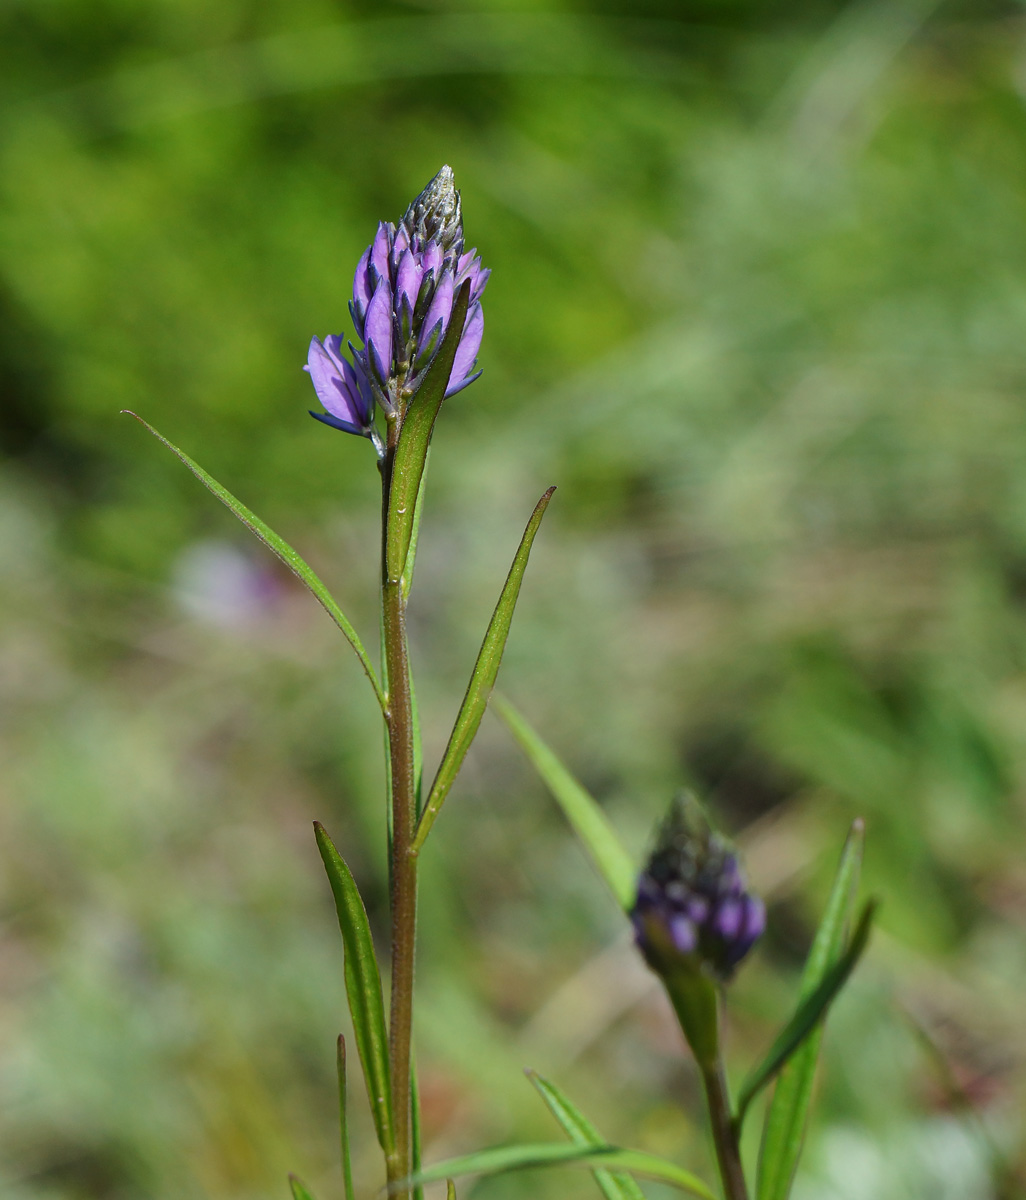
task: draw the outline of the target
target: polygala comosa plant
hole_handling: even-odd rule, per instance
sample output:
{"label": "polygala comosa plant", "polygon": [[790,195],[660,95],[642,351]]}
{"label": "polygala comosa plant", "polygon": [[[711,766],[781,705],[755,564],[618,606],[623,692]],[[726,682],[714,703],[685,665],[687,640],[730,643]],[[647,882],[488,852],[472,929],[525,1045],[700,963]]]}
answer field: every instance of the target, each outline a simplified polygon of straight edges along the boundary
{"label": "polygala comosa plant", "polygon": [[[722,1195],[728,1200],[786,1200],[802,1149],[824,1018],[866,945],[874,906],[855,911],[863,838],[861,822],[854,823],[844,847],[833,889],[807,960],[793,1013],[767,1052],[731,1095],[722,1050],[723,1011],[729,981],[765,928],[765,906],[748,887],[735,849],[710,824],[698,800],[686,795],[673,801],[647,864],[634,864],[595,800],[576,781],[521,713],[492,693],[533,542],[555,488],[545,491],[533,509],[495,607],[442,759],[425,786],[406,627],[429,447],[444,400],[475,382],[483,329],[482,296],[489,276],[475,250],[465,250],[461,202],[450,167],[444,165],[396,224],[382,222],[356,267],[350,313],[359,347],[338,334],[311,339],[306,367],[322,410],[310,415],[335,430],[369,439],[382,482],[381,661],[376,668],[353,626],[316,574],[297,552],[179,448],[141,422],[299,578],[328,613],[359,658],[383,720],[388,752],[385,827],[389,837],[391,933],[388,1018],[379,966],[359,886],[325,828],[315,822],[315,836],[335,902],[344,948],[345,983],[353,1030],[389,1193],[410,1199],[431,1182],[446,1180],[452,1197],[457,1176],[563,1165],[589,1169],[606,1200],[640,1200],[639,1177],[657,1180],[708,1200],[718,1191],[682,1165],[609,1143],[556,1084],[529,1071],[529,1078],[565,1136],[563,1141],[492,1148],[438,1164],[422,1164],[412,1035],[419,854],[432,830],[490,701],[556,799],[633,929],[639,951],[665,987],[704,1088]],[[741,1161],[740,1133],[754,1097],[773,1082],[754,1172]],[[341,1118],[341,1191],[354,1200],[347,1127],[346,1044],[340,1035],[337,1048]],[[294,1200],[313,1200],[305,1184],[291,1177]]]}

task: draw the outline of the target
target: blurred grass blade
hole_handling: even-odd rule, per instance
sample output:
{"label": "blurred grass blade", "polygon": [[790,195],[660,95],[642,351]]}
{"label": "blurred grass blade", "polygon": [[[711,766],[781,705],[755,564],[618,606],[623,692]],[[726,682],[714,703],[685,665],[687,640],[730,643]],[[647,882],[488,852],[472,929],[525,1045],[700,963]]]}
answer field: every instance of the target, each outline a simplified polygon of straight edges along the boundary
{"label": "blurred grass blade", "polygon": [[243,524],[278,557],[281,562],[302,582],[327,612],[351,645],[373,687],[382,712],[387,709],[387,701],[368,656],[357,633],[323,583],[295,550],[186,454],[135,413],[128,410],[121,411],[132,416],[179,458],[204,486],[234,513]]}
{"label": "blurred grass blade", "polygon": [[387,579],[394,584],[402,579],[411,545],[421,483],[434,424],[444,398],[469,305],[470,283],[468,279],[461,287],[454,302],[446,334],[426,375],[409,404],[404,417],[393,459],[386,520],[385,561]]}
{"label": "blurred grass blade", "polygon": [[337,1040],[337,1070],[340,1122],[340,1134],[341,1166],[343,1179],[345,1200],[354,1200],[354,1190],[353,1185],[347,1111],[347,1082],[346,1049],[344,1036],[340,1034]]}
{"label": "blurred grass blade", "polygon": [[420,1172],[418,1176],[389,1184],[388,1192],[396,1192],[416,1183],[428,1183],[469,1174],[492,1175],[515,1170],[561,1166],[573,1166],[591,1169],[597,1166],[613,1170],[626,1171],[668,1184],[705,1200],[716,1200],[713,1192],[697,1177],[675,1164],[651,1155],[607,1145],[596,1147],[542,1143],[496,1148],[477,1152],[443,1162]]}
{"label": "blurred grass blade", "polygon": [[[756,1194],[758,1200],[787,1200],[801,1153],[824,1026],[822,1022],[808,1037],[779,1075],[765,1119],[759,1158]],[[852,917],[859,880],[864,842],[864,823],[859,819],[853,823],[847,838],[824,914],[809,952],[801,979],[799,999],[807,999],[823,981],[828,971],[842,956]]]}
{"label": "blurred grass blade", "polygon": [[421,848],[460,769],[479,727],[497,676],[522,582],[535,536],[555,488],[551,486],[539,500],[527,525],[489,624],[447,746],[435,778],[411,848],[415,854]]}
{"label": "blurred grass blade", "polygon": [[592,796],[577,781],[520,713],[505,699],[497,695],[492,698],[492,705],[503,719],[557,801],[621,908],[629,912],[636,899],[637,869],[602,810]]}
{"label": "blurred grass blade", "polygon": [[379,1142],[386,1155],[393,1151],[387,1039],[380,977],[365,908],[353,877],[322,825],[314,822],[316,838],[333,894],[344,944],[344,967],[347,996],[372,1114]]}
{"label": "blurred grass blade", "polygon": [[[595,1128],[556,1086],[533,1071],[529,1069],[526,1074],[561,1127],[575,1145],[597,1147],[606,1144]],[[631,1175],[595,1168],[592,1173],[606,1200],[645,1200],[644,1194]]]}
{"label": "blurred grass blade", "polygon": [[864,906],[854,933],[842,957],[829,969],[816,989],[800,1003],[794,1015],[778,1036],[761,1064],[750,1073],[739,1093],[735,1122],[739,1129],[749,1105],[756,1095],[773,1078],[816,1027],[847,980],[866,947],[876,906],[873,900]]}
{"label": "blurred grass blade", "polygon": [[447,1200],[457,1200],[457,1196],[454,1182],[450,1177],[447,1181]]}
{"label": "blurred grass blade", "polygon": [[294,1174],[290,1174],[289,1179],[293,1200],[315,1200],[309,1191]]}

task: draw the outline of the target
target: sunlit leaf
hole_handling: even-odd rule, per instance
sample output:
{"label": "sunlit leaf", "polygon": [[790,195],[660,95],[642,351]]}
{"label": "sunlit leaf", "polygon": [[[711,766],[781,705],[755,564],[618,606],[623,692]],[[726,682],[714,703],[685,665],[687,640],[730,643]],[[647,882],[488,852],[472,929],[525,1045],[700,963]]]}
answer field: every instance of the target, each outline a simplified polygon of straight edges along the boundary
{"label": "sunlit leaf", "polygon": [[386,1155],[393,1150],[387,1038],[380,976],[365,908],[352,874],[321,824],[314,822],[317,843],[330,882],[344,944],[346,990],[359,1055],[363,1069],[372,1114],[379,1142]]}
{"label": "sunlit leaf", "polygon": [[616,1171],[626,1171],[668,1184],[705,1200],[715,1200],[714,1193],[696,1176],[673,1163],[641,1152],[622,1149],[614,1146],[591,1147],[543,1143],[537,1144],[501,1147],[477,1152],[447,1161],[422,1171],[418,1176],[389,1184],[389,1192],[399,1191],[415,1183],[424,1183],[471,1174],[490,1175],[517,1170],[561,1166],[572,1166],[592,1169],[597,1166]]}
{"label": "sunlit leaf", "polygon": [[384,712],[387,706],[384,694],[368,656],[357,633],[321,580],[295,550],[192,459],[139,416],[129,410],[121,410],[133,417],[170,450],[195,476],[214,495],[262,542],[269,548],[290,571],[299,578],[327,612],[351,645],[373,687],[380,706]]}
{"label": "sunlit leaf", "polygon": [[830,968],[814,991],[800,1002],[794,1015],[778,1036],[762,1062],[749,1074],[739,1093],[735,1121],[739,1128],[751,1102],[761,1089],[769,1083],[816,1027],[847,980],[866,947],[876,906],[871,900],[863,909],[854,933],[842,957]]}
{"label": "sunlit leaf", "polygon": [[417,501],[434,424],[444,398],[469,305],[470,283],[468,279],[461,287],[454,302],[446,334],[427,373],[410,401],[404,417],[392,463],[386,526],[385,560],[387,578],[394,583],[402,579],[411,545],[417,510]]}
{"label": "sunlit leaf", "polygon": [[519,712],[503,697],[497,695],[492,697],[492,706],[503,719],[557,801],[619,905],[626,911],[630,911],[636,898],[637,870],[610,823],[595,800],[570,773],[544,741]]}
{"label": "sunlit leaf", "polygon": [[[759,1159],[756,1191],[758,1200],[785,1200],[789,1195],[803,1142],[823,1031],[822,1021],[811,1033],[779,1074],[765,1120]],[[829,969],[841,959],[853,912],[861,867],[865,825],[859,820],[854,822],[847,838],[824,914],[809,952],[800,982],[800,998],[808,998],[823,981]]]}
{"label": "sunlit leaf", "polygon": [[417,830],[413,845],[414,853],[420,849],[460,769],[479,727],[497,676],[524,574],[535,536],[555,488],[550,487],[536,505],[522,538],[488,627],[448,744],[434,781]]}
{"label": "sunlit leaf", "polygon": [[[596,1147],[607,1144],[595,1128],[556,1086],[533,1071],[528,1070],[527,1075],[558,1122],[575,1145]],[[605,1169],[594,1169],[593,1174],[597,1184],[607,1200],[645,1200],[644,1194],[630,1174],[609,1171]]]}

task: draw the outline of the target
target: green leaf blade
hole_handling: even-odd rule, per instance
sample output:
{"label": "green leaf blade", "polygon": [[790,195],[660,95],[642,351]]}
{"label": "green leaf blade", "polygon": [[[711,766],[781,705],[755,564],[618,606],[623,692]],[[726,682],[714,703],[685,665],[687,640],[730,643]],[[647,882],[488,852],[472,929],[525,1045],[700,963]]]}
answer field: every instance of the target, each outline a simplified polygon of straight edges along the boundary
{"label": "green leaf blade", "polygon": [[356,654],[373,688],[382,712],[387,711],[387,701],[368,656],[356,631],[326,587],[305,561],[292,547],[178,447],[172,443],[147,422],[130,410],[121,410],[135,419],[176,456],[206,488],[230,510],[306,587],[322,606],[346,638]]}
{"label": "green leaf blade", "polygon": [[347,996],[370,1105],[379,1142],[386,1156],[394,1151],[390,1097],[388,1045],[380,976],[365,908],[353,876],[321,824],[315,821],[315,835],[334,898],[345,951],[344,969]]}
{"label": "green leaf blade", "polygon": [[876,906],[875,901],[869,901],[863,908],[854,933],[841,958],[830,968],[814,991],[800,1002],[795,1013],[776,1039],[762,1062],[749,1074],[739,1093],[735,1122],[739,1129],[751,1101],[769,1083],[816,1028],[854,969],[867,945]]}
{"label": "green leaf blade", "polygon": [[434,424],[444,399],[469,306],[470,284],[468,279],[461,287],[454,301],[446,334],[423,381],[410,401],[404,416],[392,462],[386,522],[385,551],[386,574],[390,583],[398,583],[403,577],[413,537],[418,507],[417,502]]}
{"label": "green leaf blade", "polygon": [[614,1171],[624,1171],[669,1184],[702,1200],[715,1200],[714,1194],[704,1182],[690,1172],[658,1157],[609,1145],[594,1147],[546,1143],[494,1148],[451,1159],[422,1171],[416,1176],[389,1184],[389,1192],[400,1191],[414,1184],[422,1184],[469,1174],[492,1175],[516,1170],[562,1166],[592,1168],[599,1167]]}
{"label": "green leaf blade", "polygon": [[521,714],[505,699],[497,695],[492,698],[492,705],[504,721],[561,808],[621,908],[627,913],[632,909],[636,898],[637,870],[615,831],[596,801],[573,776]]}
{"label": "green leaf blade", "polygon": [[420,850],[455,779],[478,730],[496,680],[524,575],[535,537],[555,488],[551,486],[539,500],[527,525],[490,621],[448,743],[421,817],[412,848],[414,854]]}
{"label": "green leaf blade", "polygon": [[[596,1129],[556,1086],[535,1072],[528,1069],[526,1074],[561,1127],[575,1145],[597,1147],[606,1144]],[[595,1168],[592,1175],[607,1200],[645,1200],[644,1194],[630,1174],[609,1171],[604,1168]]]}
{"label": "green leaf blade", "polygon": [[[780,1072],[766,1116],[759,1156],[756,1193],[758,1200],[787,1200],[802,1149],[823,1033],[822,1023],[806,1040]],[[822,982],[829,969],[841,958],[858,888],[864,842],[864,826],[860,820],[853,823],[844,847],[824,914],[809,952],[800,983],[800,999],[807,999]]]}
{"label": "green leaf blade", "polygon": [[296,1175],[290,1173],[289,1180],[293,1200],[314,1200],[312,1194],[299,1179]]}

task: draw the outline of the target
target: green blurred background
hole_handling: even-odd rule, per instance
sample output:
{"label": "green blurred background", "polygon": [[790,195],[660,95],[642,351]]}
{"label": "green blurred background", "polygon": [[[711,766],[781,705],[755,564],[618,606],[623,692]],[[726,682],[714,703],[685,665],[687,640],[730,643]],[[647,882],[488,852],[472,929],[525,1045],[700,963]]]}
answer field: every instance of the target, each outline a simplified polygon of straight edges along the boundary
{"label": "green blurred background", "polygon": [[[490,266],[482,381],[447,405],[436,439],[412,620],[429,762],[441,751],[483,628],[528,512],[545,485],[559,484],[520,603],[501,684],[594,791],[639,857],[675,788],[696,785],[746,849],[751,875],[770,900],[771,931],[735,984],[730,1052],[736,1071],[767,1045],[783,1015],[848,821],[868,819],[867,884],[883,901],[878,938],[831,1022],[817,1112],[796,1200],[975,1200],[1022,1195],[1026,1097],[1026,836],[1026,11],[1012,0],[607,0],[410,0],[409,4],[308,0],[6,0],[0,11],[0,550],[0,1192],[11,1200],[250,1200],[282,1196],[292,1168],[326,1200],[337,1195],[332,1040],[347,1025],[338,934],[309,823],[322,818],[361,879],[376,930],[385,931],[381,747],[371,692],[327,617],[175,460],[119,410],[132,407],[181,445],[308,556],[373,642],[378,479],[369,446],[308,419],[307,340],[345,327],[352,268],[380,216],[395,219],[443,161],[455,167],[469,238]],[[694,1079],[663,1001],[634,957],[612,903],[500,723],[490,717],[425,854],[418,1033],[429,1157],[511,1139],[559,1136],[519,1069],[533,1065],[575,1096],[608,1137],[711,1171]],[[586,1174],[559,1172],[483,1182],[482,1198],[597,1195]],[[378,1156],[354,1069],[357,1174],[364,1196],[380,1186]]]}

